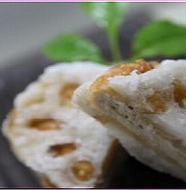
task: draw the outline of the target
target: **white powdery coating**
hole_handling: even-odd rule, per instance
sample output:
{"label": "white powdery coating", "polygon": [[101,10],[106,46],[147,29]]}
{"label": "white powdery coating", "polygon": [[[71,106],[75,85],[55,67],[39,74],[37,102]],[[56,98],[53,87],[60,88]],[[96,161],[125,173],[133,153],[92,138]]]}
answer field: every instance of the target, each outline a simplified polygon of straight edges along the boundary
{"label": "white powdery coating", "polygon": [[[162,62],[158,67],[145,73],[139,74],[134,70],[129,76],[116,76],[108,78],[108,85],[116,91],[126,101],[123,103],[113,97],[109,96],[109,92],[99,92],[91,105],[88,106],[83,100],[89,92],[89,87],[95,81],[83,85],[75,91],[74,100],[88,112],[92,115],[103,115],[116,120],[120,123],[112,121],[104,124],[108,131],[116,137],[129,153],[143,163],[159,171],[168,173],[185,181],[185,157],[184,146],[186,146],[186,100],[184,100],[184,106],[180,107],[178,103],[174,99],[174,84],[177,82],[186,87],[186,60],[180,60],[176,61],[168,60]],[[144,108],[148,107],[148,98],[156,93],[162,95],[165,99],[166,111],[162,112],[144,112]],[[137,135],[142,138],[138,140],[133,134]],[[165,131],[165,135],[160,136],[161,131]],[[171,159],[175,160],[177,162],[172,162]],[[100,114],[98,110],[102,110]],[[178,142],[178,146],[174,145]],[[140,124],[142,128],[138,127]],[[183,146],[180,149],[179,146]],[[133,109],[131,110],[128,106]]]}
{"label": "white powdery coating", "polygon": [[[59,89],[59,84],[61,84],[60,88],[61,87],[67,83],[75,83],[80,84],[80,85],[93,79],[107,70],[107,66],[99,65],[95,63],[91,62],[76,62],[72,63],[64,63],[60,64],[60,63],[46,68],[43,75],[41,75],[38,79],[40,83],[36,82],[31,83],[26,89],[25,93],[20,93],[16,98],[14,102],[15,106],[20,107],[24,106],[24,104],[32,100],[38,99],[39,97],[43,97],[44,92],[45,94],[45,99],[49,99],[44,101],[53,101],[54,97],[55,99],[58,94],[56,92],[58,87]],[[52,86],[45,93],[45,90],[46,86],[50,86],[48,85]],[[53,95],[53,99],[49,96]]]}
{"label": "white powdery coating", "polygon": [[[85,62],[85,63],[58,64],[45,69],[44,73],[37,82],[30,84],[24,92],[18,95],[14,102],[15,107],[17,112],[17,116],[14,122],[14,126],[9,129],[7,125],[7,121],[4,122],[4,134],[11,140],[14,151],[20,160],[35,171],[41,174],[45,174],[57,187],[94,187],[97,177],[102,173],[102,165],[109,149],[113,141],[113,139],[102,126],[99,122],[82,111],[75,105],[71,103],[64,106],[59,104],[61,99],[58,91],[67,83],[78,83],[79,85],[92,79],[107,69],[107,67],[98,65],[94,63]],[[95,168],[95,173],[93,178],[86,182],[77,180],[72,173],[71,168],[75,162],[85,160],[92,162]],[[29,128],[27,123],[30,119],[37,119],[46,118],[54,119],[60,122],[59,129],[45,131]],[[55,157],[49,152],[49,148],[53,145],[66,143],[73,143],[77,146],[76,150],[63,156],[59,156]],[[43,102],[37,102],[38,98],[44,100]]]}
{"label": "white powdery coating", "polygon": [[176,139],[180,139],[182,144],[185,146],[186,146],[186,127],[186,109],[181,109],[176,105],[172,104],[174,105],[170,105],[167,111],[163,113],[154,115],[151,115],[150,118],[156,122],[156,123],[164,126],[164,130],[168,132],[169,133],[174,135]]}
{"label": "white powdery coating", "polygon": [[183,180],[185,180],[185,170],[184,170],[180,167],[169,162],[165,159],[161,157],[153,150],[146,146],[136,139],[131,136],[131,135],[126,132],[128,131],[122,132],[121,133],[120,127],[122,126],[119,126],[115,123],[106,123],[105,126],[111,131],[114,136],[116,136],[125,149],[127,150],[129,154],[135,157],[141,162],[147,165],[152,168],[157,170],[160,172],[171,174],[174,176]]}
{"label": "white powdery coating", "polygon": [[92,103],[88,102],[87,101],[87,94],[89,91],[89,87],[91,86],[92,82],[88,82],[82,85],[77,89],[76,89],[72,98],[73,103],[74,102],[81,107],[82,110],[89,114],[93,116],[96,116],[95,110],[93,109],[94,105],[89,105]]}
{"label": "white powdery coating", "polygon": [[[170,93],[173,93],[172,90],[173,85],[171,84],[175,81],[181,81],[181,83],[186,85],[186,60],[180,60],[176,61],[170,60],[166,60],[161,63],[158,67],[145,73],[141,74],[132,73],[131,75],[127,76],[116,76],[109,79],[109,86],[114,89],[123,96],[128,98],[132,101],[136,102],[136,104],[140,104],[140,98],[144,97],[146,98],[151,95],[152,95],[156,92],[167,91]],[[183,144],[186,145],[186,137],[185,139],[186,133],[186,108],[180,108],[177,103],[174,102],[174,100],[170,100],[167,110],[163,113],[157,114],[149,114],[149,117],[156,122],[161,125],[163,125],[166,131],[174,135],[176,138],[181,139]]]}
{"label": "white powdery coating", "polygon": [[[146,96],[150,95],[156,90],[169,88],[171,83],[176,79],[180,79],[184,83],[186,83],[186,74],[185,76],[186,68],[186,60],[181,60],[175,61],[171,60],[168,60],[164,61],[156,68],[141,74],[138,74],[134,72],[131,73],[131,75],[125,76],[115,76],[110,78],[109,81],[109,86],[116,90],[119,94],[126,96],[136,97],[139,93],[143,93],[140,95]],[[143,89],[143,92],[139,91],[139,89]]]}

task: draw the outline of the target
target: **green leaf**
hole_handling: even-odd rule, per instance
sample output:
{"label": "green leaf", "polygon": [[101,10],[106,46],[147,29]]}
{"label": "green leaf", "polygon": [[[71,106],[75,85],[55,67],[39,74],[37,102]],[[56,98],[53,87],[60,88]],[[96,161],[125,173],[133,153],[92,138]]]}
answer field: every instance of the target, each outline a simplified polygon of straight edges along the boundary
{"label": "green leaf", "polygon": [[120,55],[118,38],[119,34],[119,27],[121,23],[128,8],[128,3],[124,2],[85,2],[87,3],[82,3],[82,7],[85,12],[92,17],[95,22],[96,22],[98,26],[106,30],[110,43],[113,55],[114,61],[120,61],[121,56]]}
{"label": "green leaf", "polygon": [[179,25],[169,21],[156,21],[146,26],[139,31],[135,37],[133,42],[133,46],[132,51],[133,49],[132,59],[147,58],[157,56],[167,56],[169,57],[174,56],[178,56],[183,54],[186,53],[186,27],[181,25]]}
{"label": "green leaf", "polygon": [[128,3],[116,2],[85,2],[87,3],[82,3],[82,7],[84,11],[94,19],[94,20],[100,27],[105,28],[109,28],[113,25],[115,25],[119,26],[128,7]]}
{"label": "green leaf", "polygon": [[97,46],[89,40],[79,35],[73,34],[63,34],[65,35],[60,35],[50,42],[43,48],[43,52],[45,56],[52,60],[57,61],[64,61],[68,62],[79,61],[93,61],[99,63],[105,63],[100,54],[100,52]]}

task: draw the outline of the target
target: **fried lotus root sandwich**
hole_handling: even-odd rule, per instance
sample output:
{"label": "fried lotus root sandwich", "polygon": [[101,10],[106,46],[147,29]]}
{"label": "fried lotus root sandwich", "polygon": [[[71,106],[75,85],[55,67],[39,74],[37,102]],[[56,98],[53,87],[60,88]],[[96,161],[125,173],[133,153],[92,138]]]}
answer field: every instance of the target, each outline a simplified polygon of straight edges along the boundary
{"label": "fried lotus root sandwich", "polygon": [[71,102],[71,97],[75,89],[80,85],[90,80],[107,69],[107,67],[92,63],[87,62],[83,63],[69,63],[57,64],[46,69],[36,82],[31,84],[21,93],[15,98],[13,110],[6,119],[3,127],[5,135],[11,143],[14,152],[21,162],[36,172],[43,182],[44,187],[93,187],[100,186],[104,179],[104,175],[109,165],[108,161],[116,149],[115,144],[115,140],[110,136],[105,128],[96,120],[79,109],[76,105]]}
{"label": "fried lotus root sandwich", "polygon": [[[186,181],[186,60],[180,60],[176,61],[172,60],[166,60],[159,64],[157,63],[150,63],[140,60],[130,64],[123,64],[115,66],[92,82],[84,85],[75,92],[74,100],[85,110],[90,114],[102,122],[121,143],[130,154],[143,163],[161,172],[164,172]],[[86,103],[82,101],[86,99]]]}

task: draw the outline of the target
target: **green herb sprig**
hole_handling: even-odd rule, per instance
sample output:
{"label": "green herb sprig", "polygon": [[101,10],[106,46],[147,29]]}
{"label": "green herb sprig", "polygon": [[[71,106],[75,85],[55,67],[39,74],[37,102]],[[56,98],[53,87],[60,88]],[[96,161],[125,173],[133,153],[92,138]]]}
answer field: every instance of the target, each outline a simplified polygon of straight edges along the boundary
{"label": "green herb sprig", "polygon": [[98,3],[92,2],[82,3],[82,8],[87,14],[88,15],[92,16],[91,17],[99,27],[105,30],[107,34],[110,44],[113,56],[114,63],[115,62],[117,62],[121,60],[121,57],[119,45],[118,39],[119,41],[119,28],[123,20],[128,8],[128,3],[110,2],[106,3],[104,2]]}
{"label": "green herb sprig", "polygon": [[[132,42],[132,54],[129,60],[133,61],[133,60],[145,58],[151,58],[157,56],[164,56],[170,57],[179,56],[186,53],[186,26],[176,24],[170,21],[165,20],[155,21],[147,25],[138,31],[135,36]],[[52,60],[57,61],[64,61],[68,62],[79,61],[93,61],[102,64],[109,64],[102,56],[100,50],[92,41],[85,38],[79,35],[75,34],[64,34],[59,36],[50,42],[45,45],[43,51],[45,56]],[[128,3],[122,2],[88,2],[86,3],[82,3],[81,6],[82,10],[93,19],[98,26],[106,31],[110,44],[112,52],[113,58],[113,62],[118,63],[116,62],[122,61],[120,52],[119,43],[119,32],[120,26],[125,17],[126,14],[129,7]]]}
{"label": "green herb sprig", "polygon": [[[100,51],[98,47],[94,43],[87,39],[79,35],[75,34],[66,34],[59,36],[50,42],[45,45],[43,52],[45,56],[52,60],[57,61],[66,61],[70,62],[75,61],[86,61],[84,60],[94,61],[99,63],[106,64],[106,62],[102,56]],[[127,11],[128,3],[110,2],[106,2],[102,3],[98,2],[91,2],[87,3],[82,3],[81,6],[82,10],[92,18],[98,26],[106,31],[110,44],[112,52],[114,62],[119,62],[121,59],[121,57],[118,39],[119,37],[119,28]]]}
{"label": "green herb sprig", "polygon": [[106,61],[101,56],[99,48],[93,43],[89,40],[79,35],[75,34],[64,34],[58,36],[46,45],[43,49],[44,54],[49,58],[52,60],[57,61],[64,61],[68,62],[77,61],[82,61],[89,60],[100,63],[106,63]]}
{"label": "green herb sprig", "polygon": [[185,53],[186,53],[186,26],[176,24],[170,21],[164,20],[160,21],[156,21],[151,23],[139,30],[135,37],[133,42],[132,55],[131,59],[133,60],[141,58],[151,58],[157,56],[165,56],[170,57],[179,56]]}

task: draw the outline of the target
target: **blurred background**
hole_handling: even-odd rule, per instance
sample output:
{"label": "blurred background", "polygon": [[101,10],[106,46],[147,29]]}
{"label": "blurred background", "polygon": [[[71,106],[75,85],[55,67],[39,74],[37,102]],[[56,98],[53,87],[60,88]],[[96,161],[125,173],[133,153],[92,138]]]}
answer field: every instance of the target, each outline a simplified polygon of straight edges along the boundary
{"label": "blurred background", "polygon": [[[0,3],[0,68],[8,64],[13,64],[15,59],[26,56],[34,52],[50,39],[54,37],[58,34],[62,32],[69,31],[85,31],[89,29],[89,27],[93,25],[93,23],[90,18],[86,16],[79,8],[79,3]],[[186,3],[131,3],[130,14],[136,11],[141,11],[149,13],[153,19],[162,18],[170,18],[180,23],[186,23],[186,18],[185,20],[186,12]]]}
{"label": "blurred background", "polygon": [[[23,90],[30,82],[34,81],[47,65],[53,64],[42,55],[42,46],[57,35],[64,32],[77,32],[82,33],[95,41],[100,47],[105,57],[109,58],[110,54],[105,36],[94,24],[91,19],[84,14],[80,9],[80,3],[0,3],[0,104],[0,125],[12,107],[12,103],[15,95]],[[121,28],[121,37],[120,42],[122,46],[122,52],[124,60],[130,53],[131,41],[136,31],[150,21],[161,18],[174,20],[178,23],[186,24],[186,3],[131,3],[131,7],[128,13],[125,24]],[[128,163],[123,162],[123,168],[119,164],[116,171],[117,174],[113,178],[109,187],[167,187],[186,187],[185,183],[165,175],[152,170],[144,166],[131,158]],[[28,168],[24,167],[14,156],[0,130],[0,187],[40,187],[35,177]],[[120,172],[126,172],[122,176]]]}

